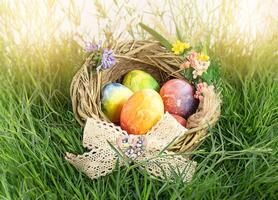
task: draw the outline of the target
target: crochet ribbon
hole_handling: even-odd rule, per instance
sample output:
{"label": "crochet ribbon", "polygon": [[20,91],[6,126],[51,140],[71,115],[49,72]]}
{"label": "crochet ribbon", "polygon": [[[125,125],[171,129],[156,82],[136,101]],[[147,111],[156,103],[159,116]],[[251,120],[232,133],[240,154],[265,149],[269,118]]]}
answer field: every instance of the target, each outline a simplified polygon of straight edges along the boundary
{"label": "crochet ribbon", "polygon": [[191,180],[196,168],[196,162],[190,160],[187,157],[164,150],[180,136],[188,130],[181,125],[167,112],[158,123],[145,135],[135,136],[137,135],[129,135],[118,126],[111,123],[100,121],[102,120],[91,118],[87,119],[84,131],[83,140],[83,146],[90,151],[80,155],[75,155],[67,152],[65,158],[78,169],[84,172],[90,179],[95,179],[108,174],[112,172],[115,167],[117,162],[121,166],[125,165],[125,161],[132,161],[137,164],[140,168],[161,179],[172,179],[179,175],[182,179],[182,180],[187,182]]}

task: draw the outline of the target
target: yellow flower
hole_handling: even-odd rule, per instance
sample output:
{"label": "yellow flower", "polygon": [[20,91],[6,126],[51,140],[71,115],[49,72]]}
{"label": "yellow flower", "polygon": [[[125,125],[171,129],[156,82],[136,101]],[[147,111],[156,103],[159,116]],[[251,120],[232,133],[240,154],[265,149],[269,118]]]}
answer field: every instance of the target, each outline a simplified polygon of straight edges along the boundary
{"label": "yellow flower", "polygon": [[173,48],[172,46],[172,52],[173,50],[174,54],[178,55],[184,52],[184,50],[190,48],[190,45],[187,43],[182,42],[178,40],[177,39],[176,43],[172,44]]}
{"label": "yellow flower", "polygon": [[207,55],[203,54],[199,54],[198,56],[198,60],[206,62],[209,61],[210,57]]}

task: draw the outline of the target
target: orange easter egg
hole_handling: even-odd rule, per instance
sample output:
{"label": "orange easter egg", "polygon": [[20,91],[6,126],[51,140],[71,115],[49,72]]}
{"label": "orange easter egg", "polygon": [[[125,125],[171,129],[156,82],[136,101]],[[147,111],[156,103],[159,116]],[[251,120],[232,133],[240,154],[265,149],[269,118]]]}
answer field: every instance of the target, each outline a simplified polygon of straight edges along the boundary
{"label": "orange easter egg", "polygon": [[150,89],[144,89],[133,94],[124,105],[121,112],[120,120],[121,128],[125,130],[130,134],[140,135],[145,134],[160,120],[164,113],[164,107],[162,99],[158,93],[154,90]]}

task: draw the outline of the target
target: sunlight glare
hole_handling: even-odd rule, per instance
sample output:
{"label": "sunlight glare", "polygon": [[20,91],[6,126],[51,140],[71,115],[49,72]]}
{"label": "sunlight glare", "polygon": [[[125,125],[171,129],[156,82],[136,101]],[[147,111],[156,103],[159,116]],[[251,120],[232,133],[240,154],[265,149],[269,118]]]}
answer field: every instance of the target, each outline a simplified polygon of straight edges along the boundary
{"label": "sunlight glare", "polygon": [[[76,34],[80,35],[87,40],[91,40],[95,38],[101,39],[101,34],[104,34],[103,30],[110,29],[114,32],[122,32],[126,31],[127,27],[135,25],[142,19],[147,23],[153,23],[146,10],[149,4],[147,0],[137,0],[126,4],[122,1],[117,5],[123,5],[134,13],[134,19],[125,19],[126,13],[117,13],[117,7],[113,0],[103,1],[104,7],[102,8],[99,3],[88,0],[64,1],[60,0],[54,1],[12,0],[6,2],[13,15],[11,23],[15,27],[12,34],[16,43],[35,43],[46,42],[53,38],[58,38],[66,34]],[[235,25],[237,33],[246,35],[248,37],[254,37],[261,32],[267,31],[268,25],[266,22],[269,16],[277,16],[277,2],[273,1],[249,0],[237,1],[239,8],[234,14]],[[169,9],[164,6],[166,5],[156,4],[158,9],[169,12]],[[103,8],[107,9],[110,11],[100,16]],[[210,1],[214,7],[221,1]],[[174,31],[174,23],[166,28]],[[199,1],[200,7],[203,10],[204,1]],[[202,17],[206,18],[206,14]]]}

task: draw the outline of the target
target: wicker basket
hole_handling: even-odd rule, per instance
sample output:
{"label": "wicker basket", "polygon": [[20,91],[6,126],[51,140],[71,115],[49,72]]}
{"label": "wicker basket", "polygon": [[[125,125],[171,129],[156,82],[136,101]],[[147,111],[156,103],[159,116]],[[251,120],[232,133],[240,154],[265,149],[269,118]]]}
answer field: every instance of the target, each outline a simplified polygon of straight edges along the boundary
{"label": "wicker basket", "polygon": [[[92,70],[92,63],[89,57],[84,64],[74,77],[71,86],[71,96],[73,109],[76,119],[82,126],[87,118],[94,117],[100,118],[102,120],[109,121],[101,110],[100,95],[101,87],[108,82],[120,82],[124,75],[131,70],[137,69],[141,69],[151,74],[162,84],[166,81],[174,77],[180,79],[184,79],[180,72],[180,68],[179,67],[182,62],[181,58],[169,52],[157,42],[149,41],[131,41],[113,45],[111,48],[113,49],[117,62],[117,64],[111,68],[97,73]],[[205,137],[209,128],[215,124],[219,117],[220,113],[220,99],[219,94],[212,90],[209,93],[205,94],[203,99],[200,102],[197,112],[188,118],[187,123],[187,127],[189,130],[172,145],[168,150],[179,152],[184,152],[194,149]]]}

